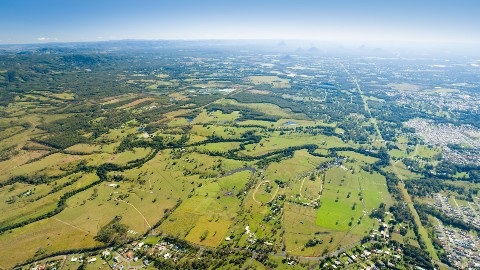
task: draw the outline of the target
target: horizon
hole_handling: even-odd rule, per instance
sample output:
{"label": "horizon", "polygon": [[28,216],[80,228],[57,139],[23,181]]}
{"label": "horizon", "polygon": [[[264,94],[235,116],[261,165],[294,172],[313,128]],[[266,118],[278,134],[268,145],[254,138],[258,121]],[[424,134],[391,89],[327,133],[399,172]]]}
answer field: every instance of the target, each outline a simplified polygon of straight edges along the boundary
{"label": "horizon", "polygon": [[480,24],[480,20],[475,13],[477,3],[471,0],[455,1],[435,1],[429,0],[418,3],[412,0],[407,1],[389,2],[370,0],[359,3],[352,0],[343,0],[334,2],[305,0],[294,2],[284,0],[278,1],[269,0],[258,2],[251,0],[236,2],[209,0],[200,3],[190,0],[186,0],[174,2],[145,0],[141,1],[124,0],[84,1],[74,0],[70,1],[50,0],[40,1],[28,0],[4,1],[0,14],[0,23],[8,26],[0,29],[0,44],[21,44],[85,42],[125,40],[297,40],[349,43],[397,43],[442,44],[446,43],[463,44],[479,44],[480,38],[476,26]]}
{"label": "horizon", "polygon": [[211,38],[199,39],[180,38],[176,39],[161,38],[157,39],[140,39],[127,38],[123,39],[99,40],[73,41],[46,41],[26,43],[0,43],[0,47],[6,48],[19,46],[20,47],[38,46],[43,47],[62,45],[87,44],[99,44],[137,42],[186,42],[213,43],[217,42],[226,45],[241,45],[256,46],[254,45],[290,49],[304,49],[320,47],[332,47],[341,48],[346,50],[366,48],[387,49],[443,49],[450,49],[469,48],[476,49],[480,42],[462,42],[446,41],[442,42],[424,41],[408,41],[396,42],[381,40],[351,40],[347,41],[343,40],[326,40],[304,39],[272,39],[250,38],[223,39],[219,38],[215,39]]}

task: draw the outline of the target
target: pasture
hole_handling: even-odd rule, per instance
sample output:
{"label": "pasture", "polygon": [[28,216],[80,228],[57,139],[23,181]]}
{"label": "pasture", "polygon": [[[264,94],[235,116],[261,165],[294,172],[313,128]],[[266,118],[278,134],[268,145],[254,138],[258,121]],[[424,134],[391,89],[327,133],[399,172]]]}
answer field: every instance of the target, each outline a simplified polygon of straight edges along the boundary
{"label": "pasture", "polygon": [[101,244],[93,239],[94,235],[74,227],[61,221],[52,218],[50,219],[42,220],[11,231],[0,235],[0,245],[7,248],[0,249],[0,267],[6,269],[10,268],[17,263],[33,257],[38,252],[41,254],[47,254],[57,251],[96,246]]}
{"label": "pasture", "polygon": [[372,228],[372,224],[368,216],[373,208],[378,207],[382,201],[388,205],[391,201],[390,196],[386,188],[384,177],[375,173],[371,174],[361,171],[354,174],[349,170],[344,167],[333,167],[325,172],[325,180],[322,195],[320,199],[320,206],[317,215],[316,224],[323,228],[337,231],[350,232],[355,228],[359,231],[363,232]]}
{"label": "pasture", "polygon": [[274,88],[290,88],[290,83],[288,79],[284,79],[280,78],[277,76],[250,76],[249,79],[254,85],[258,85],[265,84],[271,85]]}
{"label": "pasture", "polygon": [[[0,188],[0,197],[10,199],[0,202],[0,208],[3,212],[0,222],[2,226],[24,221],[56,209],[59,198],[64,194],[86,186],[99,179],[94,170],[106,162],[124,166],[147,156],[155,149],[137,147],[123,151],[118,150],[122,140],[131,134],[134,140],[152,142],[151,136],[162,137],[164,146],[177,141],[185,135],[189,138],[185,144],[160,150],[156,156],[137,167],[116,171],[108,171],[105,181],[73,195],[67,200],[63,211],[53,216],[10,231],[0,236],[0,245],[15,235],[19,240],[11,248],[26,250],[23,254],[14,254],[24,261],[38,252],[39,242],[46,253],[67,249],[64,239],[77,242],[67,248],[99,246],[94,238],[100,228],[117,216],[131,231],[128,236],[137,237],[150,229],[180,202],[179,206],[163,221],[155,231],[207,247],[238,247],[267,246],[277,253],[284,248],[288,254],[296,256],[318,256],[358,241],[378,224],[367,215],[382,202],[392,205],[383,175],[365,172],[361,167],[375,163],[378,159],[351,151],[338,151],[339,162],[334,157],[312,156],[306,149],[294,151],[293,157],[285,157],[260,168],[256,164],[263,159],[257,157],[292,147],[310,144],[317,145],[316,153],[328,156],[331,148],[352,146],[338,136],[326,135],[325,128],[332,128],[340,132],[335,123],[328,124],[307,119],[305,115],[296,113],[273,104],[259,103],[240,103],[232,99],[224,98],[212,102],[225,106],[250,109],[274,117],[277,121],[250,120],[237,121],[243,116],[241,111],[226,113],[219,111],[209,111],[203,107],[193,109],[187,106],[165,113],[152,125],[157,128],[147,133],[140,129],[143,125],[139,119],[128,121],[88,142],[74,145],[61,152],[38,156],[53,150],[27,140],[39,130],[3,127],[0,135],[18,139],[20,143],[35,146],[38,153],[28,149],[28,155],[40,158],[14,163],[15,159],[0,162],[0,168],[6,168],[0,182],[16,175],[39,175],[55,176],[71,171],[83,160],[93,171],[67,174],[50,183],[31,185],[18,183]],[[135,95],[122,95],[100,101],[106,106],[115,106],[119,109],[137,113],[136,108],[153,100]],[[288,87],[289,81],[275,76],[253,76],[250,81],[256,85],[269,84],[275,88]],[[239,141],[248,133],[262,137],[258,143],[243,144]],[[154,88],[161,87],[157,80],[132,80],[131,82]],[[180,102],[188,101],[188,95],[179,93],[168,96],[173,100]],[[233,141],[201,143],[207,139],[216,137]],[[31,121],[40,122],[54,120],[32,117]],[[228,159],[227,151],[234,151],[237,156]],[[305,246],[315,240],[315,246]],[[5,267],[10,267],[13,262],[8,261]],[[42,232],[44,236],[37,236],[35,232]],[[26,243],[31,238],[36,244]],[[27,156],[24,151],[18,157]],[[205,83],[213,87],[215,83]]]}
{"label": "pasture", "polygon": [[278,105],[267,103],[240,103],[233,99],[221,99],[214,102],[214,103],[223,105],[227,106],[230,105],[248,108],[257,111],[261,112],[267,115],[273,116],[277,116],[283,118],[287,118],[303,120],[307,118],[302,114],[294,113],[289,109],[280,108]]}
{"label": "pasture", "polygon": [[208,180],[210,181],[195,188],[193,195],[186,199],[176,210],[160,227],[161,231],[170,235],[182,237],[194,243],[201,245],[216,247],[225,237],[229,228],[235,219],[240,208],[240,200],[235,196],[250,178],[250,171],[242,171],[229,176]]}

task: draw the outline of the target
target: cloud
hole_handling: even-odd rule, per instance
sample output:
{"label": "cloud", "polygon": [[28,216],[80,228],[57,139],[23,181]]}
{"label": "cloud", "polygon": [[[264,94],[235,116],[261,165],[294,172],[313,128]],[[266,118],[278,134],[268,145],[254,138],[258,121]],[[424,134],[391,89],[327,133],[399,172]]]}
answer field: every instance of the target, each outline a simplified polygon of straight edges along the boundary
{"label": "cloud", "polygon": [[39,37],[38,36],[37,41],[55,41],[59,40],[57,38],[45,37]]}

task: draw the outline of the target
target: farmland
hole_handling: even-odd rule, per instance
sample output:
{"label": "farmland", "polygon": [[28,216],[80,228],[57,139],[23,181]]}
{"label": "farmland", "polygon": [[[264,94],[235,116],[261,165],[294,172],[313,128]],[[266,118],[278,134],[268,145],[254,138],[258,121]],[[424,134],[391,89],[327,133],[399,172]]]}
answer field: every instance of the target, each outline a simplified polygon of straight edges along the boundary
{"label": "farmland", "polygon": [[[372,76],[356,65],[368,65],[360,59],[271,55],[247,51],[218,53],[198,48],[189,52],[176,44],[165,50],[131,51],[127,48],[99,54],[79,48],[79,55],[33,52],[31,57],[10,52],[0,56],[9,73],[0,72],[0,137],[0,245],[0,268],[31,267],[52,259],[67,269],[82,266],[77,259],[83,257],[93,259],[86,268],[127,265],[163,268],[238,268],[257,267],[296,269],[332,265],[333,258],[342,257],[341,264],[348,262],[347,256],[370,250],[393,250],[408,259],[394,261],[399,269],[407,268],[419,261],[427,268],[440,261],[441,247],[428,242],[435,229],[428,223],[436,217],[445,223],[451,220],[424,205],[433,202],[424,193],[435,186],[441,187],[437,194],[454,193],[465,206],[477,201],[477,186],[470,186],[468,181],[477,181],[478,168],[467,164],[452,164],[441,158],[448,146],[455,153],[470,157],[475,151],[475,120],[464,115],[436,127],[457,130],[453,125],[462,125],[460,130],[472,143],[468,145],[428,145],[421,134],[402,124],[408,120],[418,124],[426,114],[441,115],[439,111],[412,112],[390,100],[391,107],[378,105],[390,98],[376,88],[388,89],[391,95],[410,95],[432,87],[420,86],[422,82],[389,82],[381,86],[358,82],[356,78]],[[399,250],[428,250],[413,259]],[[441,91],[442,95],[459,95],[459,91]],[[436,185],[425,185],[438,178],[446,181]],[[31,66],[44,68],[50,72],[41,73]],[[416,199],[403,204],[410,193]],[[133,261],[132,255],[148,262]],[[257,67],[258,56],[265,63]],[[353,61],[348,68],[341,62]]]}

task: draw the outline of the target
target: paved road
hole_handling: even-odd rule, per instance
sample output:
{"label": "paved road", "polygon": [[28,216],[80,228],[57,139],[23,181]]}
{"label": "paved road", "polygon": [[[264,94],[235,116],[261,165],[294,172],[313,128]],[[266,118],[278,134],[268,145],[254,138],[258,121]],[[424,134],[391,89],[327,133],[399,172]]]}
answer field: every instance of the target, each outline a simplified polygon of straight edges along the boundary
{"label": "paved road", "polygon": [[[399,187],[401,190],[412,214],[414,217],[414,221],[418,227],[418,229],[423,240],[429,249],[431,257],[433,258],[434,262],[441,263],[438,258],[436,253],[430,251],[434,250],[433,245],[430,238],[429,239],[425,228],[423,226],[420,221],[418,214],[415,209],[412,201],[409,194],[404,185],[403,180],[400,174],[395,170],[397,169],[391,159],[389,162],[392,167],[395,174],[401,181]],[[376,119],[372,117],[367,101],[357,79],[352,75],[350,73],[348,69],[341,63],[340,64],[345,71],[351,78],[356,85],[356,87],[360,95],[361,95],[365,110],[368,114],[371,120],[372,121],[377,132],[378,137],[383,141],[383,139],[378,127]],[[416,153],[418,149],[418,144],[414,152]]]}
{"label": "paved road", "polygon": [[370,119],[373,123],[377,133],[378,138],[380,138],[382,142],[383,140],[383,139],[379,129],[378,126],[376,119],[372,117],[372,115],[368,105],[368,103],[364,94],[359,84],[357,79],[352,75],[351,75],[349,71],[343,64],[344,63],[340,63],[340,64],[345,71],[356,85],[357,90],[360,95],[361,96],[365,111],[368,113]]}

